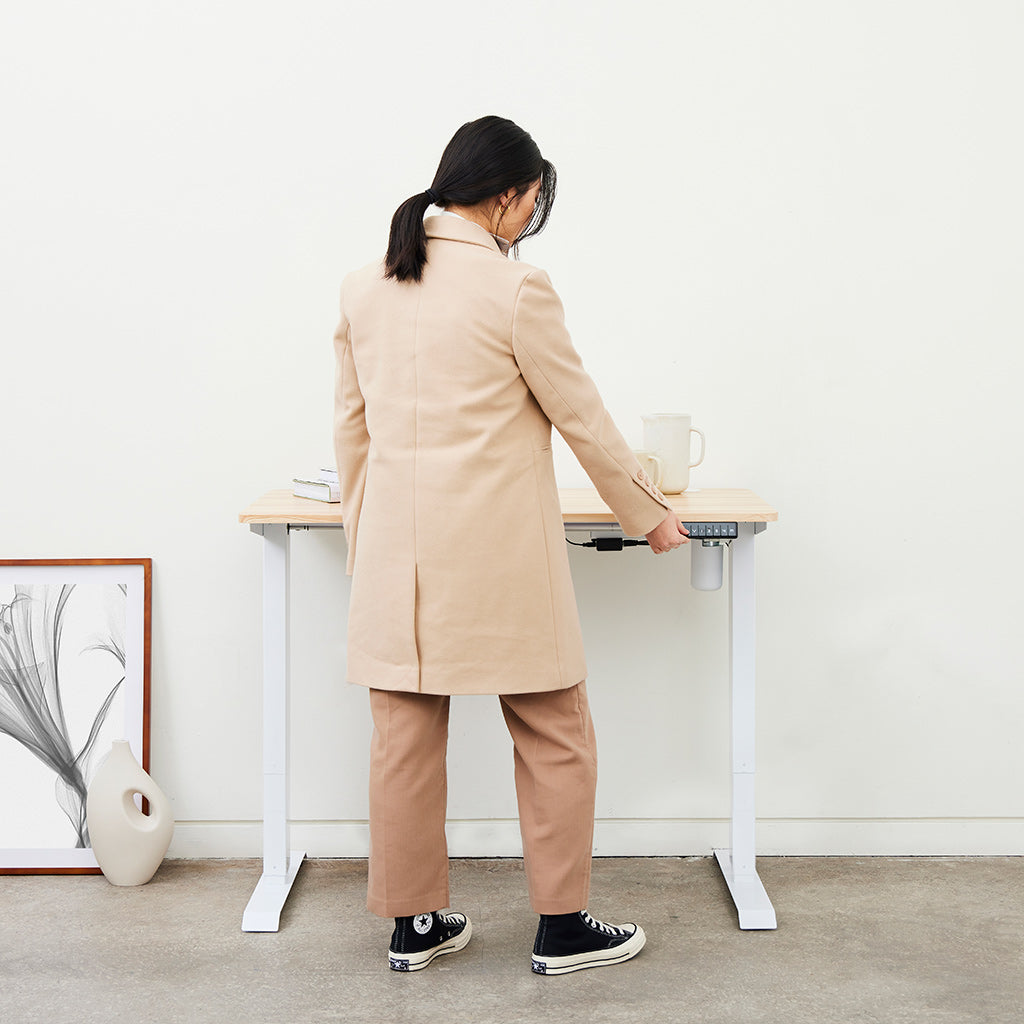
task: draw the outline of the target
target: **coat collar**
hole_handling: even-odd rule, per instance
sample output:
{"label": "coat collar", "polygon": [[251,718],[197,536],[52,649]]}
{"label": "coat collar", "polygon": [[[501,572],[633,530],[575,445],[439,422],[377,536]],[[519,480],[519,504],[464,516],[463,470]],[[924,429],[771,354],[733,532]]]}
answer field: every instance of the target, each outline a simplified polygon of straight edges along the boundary
{"label": "coat collar", "polygon": [[493,236],[479,225],[456,216],[437,215],[425,218],[424,226],[428,238],[437,238],[480,245],[500,253],[500,246]]}

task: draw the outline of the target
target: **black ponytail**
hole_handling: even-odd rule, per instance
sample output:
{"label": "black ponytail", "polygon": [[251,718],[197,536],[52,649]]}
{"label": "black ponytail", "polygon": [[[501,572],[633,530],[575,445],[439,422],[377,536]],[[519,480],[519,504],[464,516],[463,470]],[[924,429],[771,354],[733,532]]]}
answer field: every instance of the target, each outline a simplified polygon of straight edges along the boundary
{"label": "black ponytail", "polygon": [[388,248],[385,261],[387,278],[393,277],[400,281],[412,280],[417,282],[421,279],[423,266],[426,262],[426,235],[423,222],[424,216],[432,201],[425,191],[405,201],[396,211],[392,218]]}
{"label": "black ponytail", "polygon": [[521,194],[539,179],[541,186],[533,216],[518,238],[512,240],[513,254],[518,255],[518,241],[539,233],[547,223],[556,192],[556,176],[554,166],[542,157],[536,144],[529,134],[509,120],[492,115],[462,125],[447,145],[429,189],[405,201],[393,215],[385,265],[385,277],[405,281],[420,282],[426,261],[427,239],[422,219],[432,202],[440,206],[470,206],[497,197],[509,189]]}

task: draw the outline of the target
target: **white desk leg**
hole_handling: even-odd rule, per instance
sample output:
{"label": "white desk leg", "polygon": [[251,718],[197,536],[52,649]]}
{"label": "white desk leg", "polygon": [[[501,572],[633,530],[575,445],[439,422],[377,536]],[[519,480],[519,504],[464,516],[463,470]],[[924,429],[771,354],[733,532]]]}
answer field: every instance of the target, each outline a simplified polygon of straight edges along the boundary
{"label": "white desk leg", "polygon": [[252,529],[264,536],[263,595],[263,755],[264,775],[263,872],[243,914],[242,931],[269,932],[278,931],[281,912],[304,856],[304,851],[288,851],[288,777],[289,601],[289,537],[287,524],[266,524]]}
{"label": "white desk leg", "polygon": [[754,787],[755,781],[755,609],[754,524],[739,523],[738,537],[731,542],[729,564],[730,586],[730,638],[732,739],[732,787],[731,849],[714,851],[737,909],[740,929],[775,929],[777,925],[774,909],[756,872]]}

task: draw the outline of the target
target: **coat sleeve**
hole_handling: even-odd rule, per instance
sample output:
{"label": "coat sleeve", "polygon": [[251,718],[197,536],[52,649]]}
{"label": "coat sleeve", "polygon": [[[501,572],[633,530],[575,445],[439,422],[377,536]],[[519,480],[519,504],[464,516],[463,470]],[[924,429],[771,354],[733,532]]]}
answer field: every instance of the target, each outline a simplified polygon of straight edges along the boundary
{"label": "coat sleeve", "polygon": [[629,536],[642,536],[661,523],[672,507],[644,472],[605,407],[595,384],[586,372],[565,328],[563,306],[546,273],[535,269],[524,279],[517,296],[512,328],[513,349],[521,374],[546,415],[563,437],[624,530]]}
{"label": "coat sleeve", "polygon": [[359,386],[353,356],[349,323],[345,313],[343,296],[340,321],[334,336],[336,367],[334,414],[334,449],[340,482],[342,513],[348,548],[346,573],[352,575],[354,564],[359,520],[365,488],[369,439],[365,418],[365,402]]}

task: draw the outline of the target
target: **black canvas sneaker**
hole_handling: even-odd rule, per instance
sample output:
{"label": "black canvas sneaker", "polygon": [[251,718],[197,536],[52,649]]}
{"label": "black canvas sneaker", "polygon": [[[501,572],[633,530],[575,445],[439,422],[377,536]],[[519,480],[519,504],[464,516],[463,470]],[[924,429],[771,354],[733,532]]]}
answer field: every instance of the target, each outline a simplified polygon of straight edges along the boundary
{"label": "black canvas sneaker", "polygon": [[460,950],[468,944],[472,933],[472,927],[468,918],[460,913],[444,914],[436,912],[396,918],[389,951],[389,965],[392,970],[404,972],[416,971],[425,968],[435,957]]}
{"label": "black canvas sneaker", "polygon": [[574,914],[541,916],[532,958],[533,973],[549,975],[569,973],[587,968],[616,964],[631,959],[643,948],[646,938],[644,931],[633,923],[616,926],[595,920],[585,910]]}

